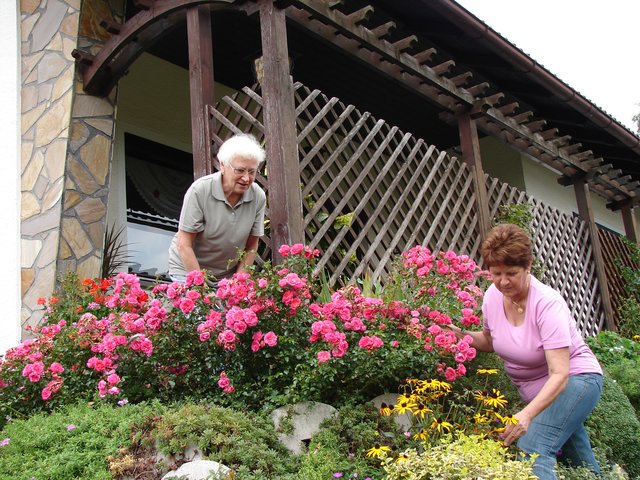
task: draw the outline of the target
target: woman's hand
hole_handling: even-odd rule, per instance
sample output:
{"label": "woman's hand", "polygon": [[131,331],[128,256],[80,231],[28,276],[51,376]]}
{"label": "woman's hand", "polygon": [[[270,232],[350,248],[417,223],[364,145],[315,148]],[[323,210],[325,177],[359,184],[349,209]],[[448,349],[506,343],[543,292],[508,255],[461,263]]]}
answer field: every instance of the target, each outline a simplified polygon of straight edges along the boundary
{"label": "woman's hand", "polygon": [[508,446],[514,443],[521,437],[526,433],[532,420],[532,419],[524,410],[515,414],[514,417],[517,421],[517,423],[507,425],[504,432],[500,435],[503,439],[506,446]]}

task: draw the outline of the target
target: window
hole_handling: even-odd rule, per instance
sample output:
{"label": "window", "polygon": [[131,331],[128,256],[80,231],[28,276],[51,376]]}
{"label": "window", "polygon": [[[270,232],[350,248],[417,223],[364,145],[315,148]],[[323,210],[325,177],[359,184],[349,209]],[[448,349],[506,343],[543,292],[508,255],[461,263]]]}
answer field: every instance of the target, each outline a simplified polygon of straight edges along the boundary
{"label": "window", "polygon": [[127,133],[125,138],[127,238],[130,267],[129,270],[142,277],[153,278],[166,275],[168,269],[167,260],[169,245],[177,229],[179,216],[185,192],[193,181],[193,163],[191,154]]}

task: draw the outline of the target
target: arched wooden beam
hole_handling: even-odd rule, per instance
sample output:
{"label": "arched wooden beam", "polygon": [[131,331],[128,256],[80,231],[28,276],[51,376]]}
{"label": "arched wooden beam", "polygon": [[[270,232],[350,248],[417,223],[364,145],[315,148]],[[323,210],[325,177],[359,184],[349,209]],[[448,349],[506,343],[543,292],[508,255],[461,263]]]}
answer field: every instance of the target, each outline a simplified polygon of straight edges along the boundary
{"label": "arched wooden beam", "polygon": [[[230,8],[237,0],[156,0],[148,10],[142,10],[122,25],[119,32],[111,37],[91,60],[90,64],[86,66],[83,72],[83,80],[84,90],[91,95],[102,96],[107,96],[115,85],[137,58],[160,38],[174,28],[185,22],[186,12],[189,8],[211,3],[211,10]],[[74,57],[81,57],[84,52],[75,51]]]}

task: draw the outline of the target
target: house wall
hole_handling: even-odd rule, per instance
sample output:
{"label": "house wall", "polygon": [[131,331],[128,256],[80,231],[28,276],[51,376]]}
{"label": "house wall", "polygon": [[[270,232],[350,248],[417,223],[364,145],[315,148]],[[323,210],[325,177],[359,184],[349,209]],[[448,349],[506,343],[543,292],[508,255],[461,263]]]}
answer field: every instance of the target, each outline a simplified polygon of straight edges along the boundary
{"label": "house wall", "polygon": [[0,2],[0,64],[5,69],[0,78],[0,116],[0,150],[3,159],[0,163],[0,189],[2,193],[3,207],[0,211],[0,223],[5,231],[0,242],[0,263],[3,267],[3,274],[0,278],[0,301],[3,313],[0,317],[0,355],[20,341],[20,305],[21,301],[20,282],[20,252],[19,243],[20,227],[19,223],[20,213],[19,209],[20,175],[20,112],[19,27],[18,1]]}
{"label": "house wall", "polygon": [[[483,165],[486,173],[520,189],[549,205],[569,214],[577,213],[577,205],[573,187],[565,187],[557,183],[558,174],[552,171],[547,167],[492,137],[486,137],[480,140]],[[606,208],[606,201],[598,195],[592,193],[591,198],[595,221],[599,224],[621,234],[625,233],[621,214]],[[636,217],[636,222],[640,221],[640,212],[636,208],[634,213]]]}
{"label": "house wall", "polygon": [[70,118],[72,106],[75,63],[71,53],[77,44],[79,17],[79,2],[56,0],[45,2],[22,0],[20,4],[21,54],[21,273],[22,304],[21,324],[36,324],[42,316],[42,307],[37,305],[37,298],[51,295],[55,283],[57,255],[60,235],[60,221],[65,164],[70,131]]}
{"label": "house wall", "polygon": [[68,271],[76,272],[80,278],[99,276],[104,242],[104,231],[113,128],[113,118],[117,88],[105,99],[83,93],[82,78],[72,53],[75,48],[94,53],[111,36],[100,24],[102,20],[121,21],[124,4],[123,0],[49,0],[45,2],[34,0],[22,0],[20,4],[21,46],[21,161],[21,282],[22,300],[20,321],[22,326],[38,325],[44,312],[37,299],[52,295],[59,280]]}

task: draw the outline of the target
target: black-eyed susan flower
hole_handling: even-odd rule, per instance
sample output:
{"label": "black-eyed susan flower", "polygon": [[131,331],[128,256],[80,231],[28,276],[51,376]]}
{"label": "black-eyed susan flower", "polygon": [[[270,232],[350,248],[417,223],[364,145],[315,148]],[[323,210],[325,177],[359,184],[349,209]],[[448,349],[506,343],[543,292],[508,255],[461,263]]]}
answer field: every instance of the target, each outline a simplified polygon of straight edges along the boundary
{"label": "black-eyed susan flower", "polygon": [[403,400],[398,402],[395,406],[393,410],[393,412],[398,414],[401,415],[409,411],[409,412],[413,411],[411,410],[416,407],[415,403],[409,399],[405,399]]}
{"label": "black-eyed susan flower", "polygon": [[424,418],[426,414],[432,411],[432,410],[428,408],[425,404],[421,403],[417,403],[415,407],[410,410],[414,414],[412,415],[422,418]]}
{"label": "black-eyed susan flower", "polygon": [[430,426],[431,431],[432,430],[436,430],[440,433],[445,432],[449,432],[452,430],[453,426],[452,424],[446,421],[442,420],[435,418],[437,419],[434,419]]}
{"label": "black-eyed susan flower", "polygon": [[391,451],[390,447],[382,445],[376,444],[366,452],[366,457],[379,457],[387,452]]}
{"label": "black-eyed susan flower", "polygon": [[389,416],[391,415],[393,410],[392,410],[391,406],[387,405],[386,403],[382,402],[379,409],[380,414],[384,416]]}
{"label": "black-eyed susan flower", "polygon": [[422,429],[422,430],[414,434],[413,439],[416,440],[426,441],[428,439],[429,435],[427,430],[426,429]]}
{"label": "black-eyed susan flower", "polygon": [[477,372],[479,374],[493,375],[498,373],[498,369],[478,369]]}
{"label": "black-eyed susan flower", "polygon": [[490,419],[484,414],[480,413],[476,413],[473,418],[473,422],[476,424],[480,425],[489,423]]}
{"label": "black-eyed susan flower", "polygon": [[403,393],[403,394],[398,395],[396,403],[398,404],[404,402],[414,403],[415,402],[415,398],[413,394],[409,394]]}
{"label": "black-eyed susan flower", "polygon": [[428,382],[427,381],[425,387],[431,390],[447,391],[445,392],[447,392],[451,390],[451,384],[447,383],[448,382],[437,380],[438,379],[433,379]]}
{"label": "black-eyed susan flower", "polygon": [[402,453],[400,454],[399,454],[396,460],[396,463],[400,463],[403,462],[408,461],[408,457],[406,454]]}
{"label": "black-eyed susan flower", "polygon": [[485,403],[485,400],[488,396],[489,395],[487,391],[482,391],[478,390],[480,391],[476,391],[474,395],[475,400],[479,401],[480,402]]}
{"label": "black-eyed susan flower", "polygon": [[492,388],[492,394],[488,395],[484,397],[483,402],[486,406],[491,406],[495,408],[501,408],[507,405],[508,402],[502,393],[498,390]]}
{"label": "black-eyed susan flower", "polygon": [[497,419],[506,426],[507,425],[514,425],[518,423],[518,419],[513,416],[504,416],[496,412],[493,412]]}

